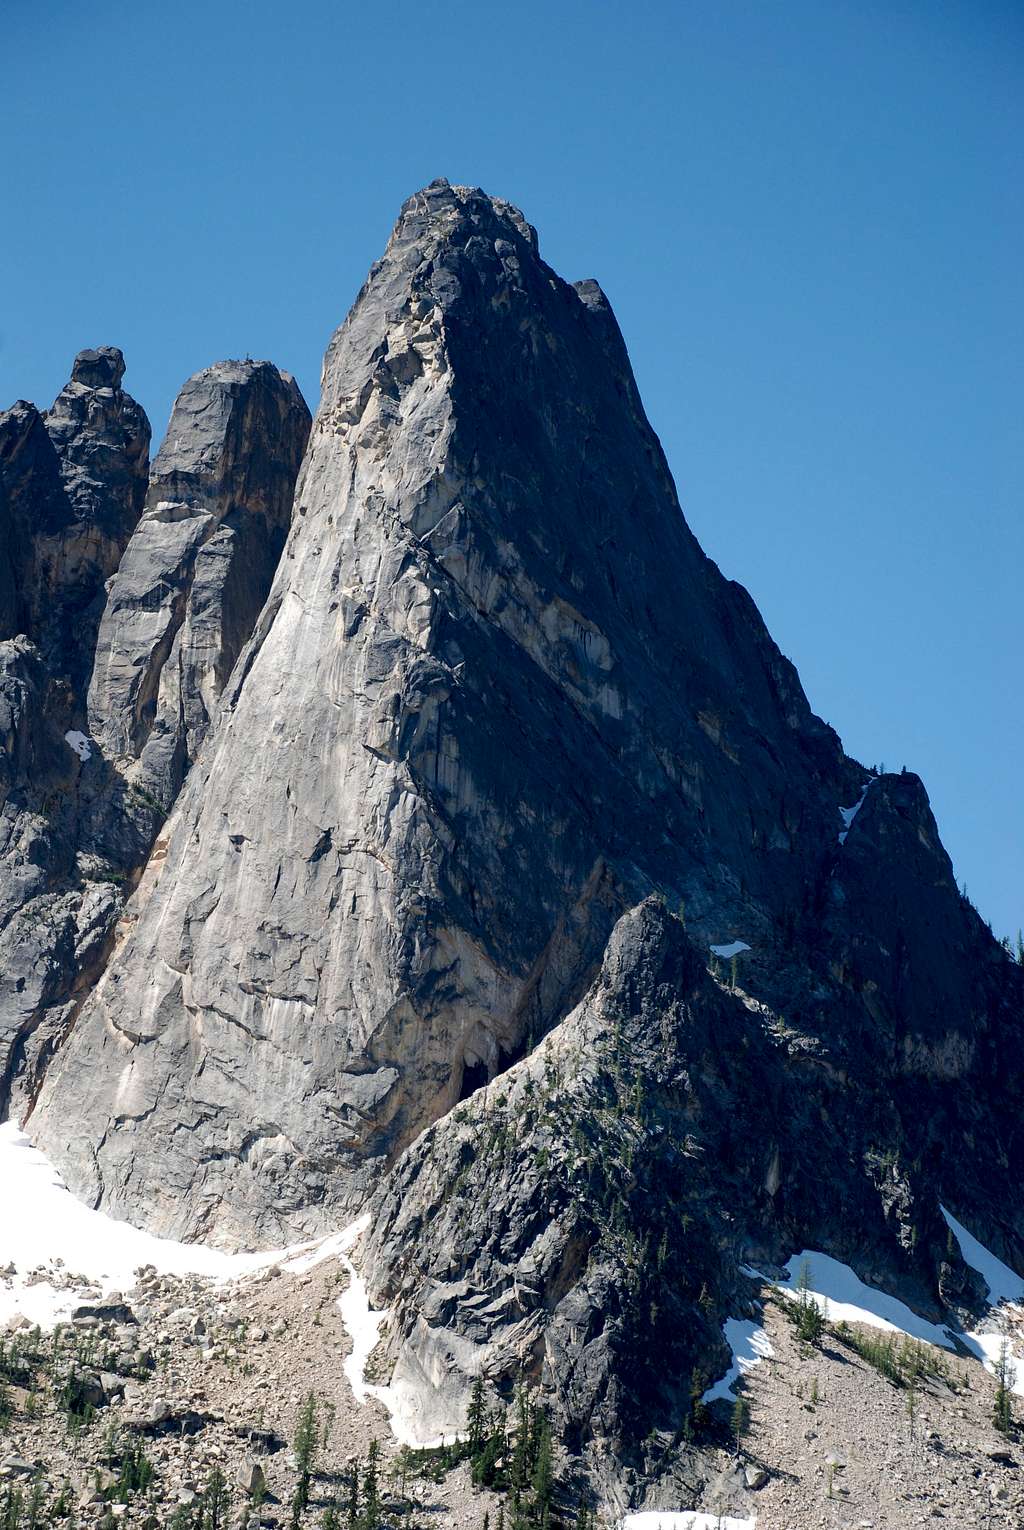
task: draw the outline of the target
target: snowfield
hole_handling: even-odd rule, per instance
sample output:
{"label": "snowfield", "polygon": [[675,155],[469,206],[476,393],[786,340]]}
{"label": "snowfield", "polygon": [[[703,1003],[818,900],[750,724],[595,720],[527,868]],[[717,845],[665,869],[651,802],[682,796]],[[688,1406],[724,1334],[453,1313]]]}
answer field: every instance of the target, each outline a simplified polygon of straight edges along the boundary
{"label": "snowfield", "polygon": [[856,802],[849,808],[840,807],[839,811],[844,826],[838,835],[838,841],[840,845],[844,845],[851,826],[866,798],[871,783],[870,779]]}
{"label": "snowfield", "polygon": [[103,1295],[132,1288],[136,1270],[151,1264],[162,1274],[199,1274],[221,1282],[279,1262],[281,1253],[227,1253],[197,1245],[187,1245],[156,1237],[84,1205],[70,1194],[56,1170],[12,1121],[0,1126],[0,1325],[18,1313],[45,1330],[66,1319],[83,1298],[82,1287],[88,1285]]}

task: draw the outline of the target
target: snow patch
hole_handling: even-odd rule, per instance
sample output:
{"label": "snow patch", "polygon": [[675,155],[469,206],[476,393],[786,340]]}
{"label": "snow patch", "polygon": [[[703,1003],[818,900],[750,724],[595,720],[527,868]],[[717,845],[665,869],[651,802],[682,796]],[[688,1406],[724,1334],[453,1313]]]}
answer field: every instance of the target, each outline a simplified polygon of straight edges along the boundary
{"label": "snow patch", "polygon": [[772,1283],[780,1290],[792,1296],[800,1296],[799,1281],[805,1263],[812,1288],[806,1295],[822,1309],[829,1322],[857,1322],[889,1332],[897,1332],[945,1348],[953,1348],[950,1327],[932,1323],[916,1314],[900,1300],[862,1282],[850,1267],[818,1251],[803,1250],[788,1261],[785,1281]]}
{"label": "snow patch", "polygon": [[723,1333],[732,1353],[732,1362],[726,1374],[705,1391],[701,1400],[706,1404],[720,1399],[733,1400],[735,1383],[752,1368],[775,1354],[766,1331],[753,1321],[729,1318],[723,1325]]}
{"label": "snow patch", "polygon": [[14,1265],[14,1275],[0,1276],[0,1326],[17,1313],[44,1329],[66,1320],[83,1299],[82,1287],[88,1285],[106,1295],[115,1290],[128,1291],[135,1285],[135,1273],[141,1265],[153,1265],[161,1274],[197,1274],[221,1282],[273,1265],[281,1259],[281,1252],[230,1254],[200,1245],[188,1245],[155,1236],[82,1204],[69,1192],[59,1174],[13,1121],[0,1125],[0,1268]]}
{"label": "snow patch", "polygon": [[721,945],[711,944],[709,950],[717,957],[728,959],[745,951],[751,950],[750,945],[740,940],[736,940],[729,944]]}
{"label": "snow patch", "polygon": [[1002,1302],[1024,1303],[1024,1280],[980,1243],[945,1207],[940,1205],[940,1210],[947,1224],[958,1242],[963,1259],[970,1267],[980,1274],[987,1284],[989,1301],[994,1306]]}
{"label": "snow patch", "polygon": [[740,1517],[714,1514],[701,1511],[670,1511],[654,1510],[629,1514],[621,1521],[621,1530],[756,1530],[756,1517]]}
{"label": "snow patch", "polygon": [[[1024,1353],[1009,1330],[1012,1306],[1024,1305],[1024,1281],[961,1226],[944,1208],[939,1208],[960,1244],[964,1260],[985,1278],[992,1304],[983,1327],[967,1332],[931,1322],[918,1315],[898,1299],[863,1283],[849,1267],[818,1251],[805,1250],[791,1258],[786,1267],[786,1280],[777,1282],[762,1274],[763,1279],[790,1296],[800,1296],[800,1274],[805,1262],[812,1289],[804,1294],[824,1311],[827,1321],[864,1324],[887,1332],[894,1332],[947,1349],[955,1349],[957,1342],[973,1353],[991,1373],[1000,1357],[1003,1341],[1010,1340],[1011,1390],[1024,1396]],[[727,1394],[716,1389],[724,1384],[719,1382],[713,1390],[721,1397]],[[755,1273],[746,1266],[743,1273]]]}
{"label": "snow patch", "polygon": [[989,1310],[985,1326],[958,1336],[983,1362],[989,1371],[994,1372],[1000,1359],[1004,1342],[1009,1342],[1008,1359],[1010,1369],[1009,1384],[1014,1393],[1024,1396],[1024,1356],[1017,1336],[1008,1332],[1011,1319],[1016,1319],[1015,1328],[1024,1314],[1010,1309],[1024,1307],[1024,1280],[982,1244],[959,1223],[946,1208],[940,1205],[942,1214],[958,1242],[964,1261],[984,1279],[988,1288]]}
{"label": "snow patch", "polygon": [[864,802],[871,783],[873,776],[865,785],[860,796],[854,804],[848,808],[839,807],[839,812],[844,824],[843,830],[839,832],[838,839],[840,846],[845,843],[851,825]]}
{"label": "snow patch", "polygon": [[70,747],[79,757],[83,762],[89,760],[92,755],[91,742],[87,735],[78,730],[68,730],[63,737]]}
{"label": "snow patch", "polygon": [[373,1384],[365,1380],[366,1365],[379,1339],[381,1327],[389,1314],[386,1310],[376,1311],[371,1309],[365,1284],[349,1256],[349,1251],[370,1225],[370,1216],[366,1214],[342,1233],[329,1240],[331,1247],[312,1255],[312,1263],[334,1253],[349,1273],[349,1286],[336,1303],[352,1345],[352,1353],[345,1359],[343,1367],[357,1404],[363,1405],[370,1396],[382,1403],[388,1412],[392,1434],[399,1444],[417,1449],[433,1449],[454,1441],[454,1434],[438,1437],[432,1436],[424,1426],[431,1412],[428,1402],[416,1387],[393,1383],[390,1387]]}

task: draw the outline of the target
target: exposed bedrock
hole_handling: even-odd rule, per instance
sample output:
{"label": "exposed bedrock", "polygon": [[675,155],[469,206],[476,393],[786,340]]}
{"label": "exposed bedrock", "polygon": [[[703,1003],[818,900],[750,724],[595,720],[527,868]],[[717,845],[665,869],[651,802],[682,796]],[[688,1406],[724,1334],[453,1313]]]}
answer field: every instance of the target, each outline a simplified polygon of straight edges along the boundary
{"label": "exposed bedrock", "polygon": [[125,360],[117,348],[82,351],[75,359],[71,379],[44,414],[22,400],[0,415],[0,638],[24,634],[38,645],[54,677],[65,677],[77,693],[87,685],[96,628],[104,601],[104,581],[113,573],[139,516],[146,488],[150,427],[143,409],[121,388]]}
{"label": "exposed bedrock", "polygon": [[[199,554],[183,577],[180,556],[159,567],[153,552],[144,590],[122,571],[140,567],[132,551],[147,522],[138,523],[147,481],[149,426],[138,406],[120,389],[124,358],[112,347],[78,355],[72,379],[46,416],[23,402],[0,417],[0,608],[5,632],[22,634],[0,644],[0,706],[4,720],[0,754],[0,1108],[22,1108],[109,954],[125,896],[146,857],[269,586],[289,515],[294,481],[308,432],[308,414],[293,382],[265,363],[222,363],[186,383],[156,465],[151,501],[177,494],[181,511],[204,521]],[[173,649],[174,676],[157,674],[156,693],[181,721],[164,726],[176,741],[165,770],[133,775],[100,728],[91,733],[85,695],[93,665],[96,629],[120,632],[128,627],[126,587],[144,604],[172,584],[184,593]],[[94,677],[88,699],[104,712],[104,682]],[[131,655],[147,663],[139,642]]]}
{"label": "exposed bedrock", "polygon": [[309,434],[310,414],[293,379],[268,362],[232,361],[216,363],[188,380],[177,397],[165,440],[152,467],[145,509],[108,591],[89,690],[89,725],[104,754],[164,807],[172,802],[198,749],[231,671],[265,601],[290,521],[295,482]]}
{"label": "exposed bedrock", "polygon": [[[48,1072],[32,1128],[81,1194],[169,1234],[274,1241],[325,1227],[358,1210],[385,1168],[432,1122],[558,1024],[590,987],[617,917],[654,890],[680,910],[698,944],[742,942],[741,983],[816,1037],[839,1072],[862,1036],[914,1076],[951,1075],[998,1021],[1006,962],[956,889],[917,778],[871,780],[809,708],[794,670],[771,640],[749,596],[705,557],[684,522],[660,446],[645,417],[618,327],[596,283],[566,284],[539,257],[536,235],[517,210],[478,191],[437,182],[411,199],[325,359],[323,394],[298,482],[291,531],[267,601],[136,896],[126,937]],[[188,734],[162,678],[130,691],[140,672],[129,640],[112,668],[127,700],[103,726],[126,757]],[[905,847],[908,863],[886,895],[907,949],[892,963],[892,927],[870,906],[874,845]],[[161,594],[148,614],[157,628],[175,603]],[[156,518],[168,540],[190,521]],[[936,939],[950,942],[931,982]],[[862,802],[847,828],[839,812]]]}
{"label": "exposed bedrock", "polygon": [[[983,1283],[963,1262],[939,1211],[942,1202],[998,1228],[1001,1197],[1007,1251],[1024,1266],[1019,1199],[1006,1193],[1024,1165],[1016,1126],[1005,1117],[1024,1084],[1019,1021],[993,1025],[984,1059],[974,1058],[953,1080],[945,1070],[909,1068],[904,1046],[913,1022],[904,1019],[886,1056],[865,1043],[870,1021],[842,1067],[825,1035],[797,1028],[765,1005],[708,974],[706,957],[659,901],[651,898],[619,919],[598,977],[580,1005],[526,1058],[448,1115],[407,1150],[370,1201],[371,1223],[357,1258],[373,1306],[389,1313],[373,1368],[388,1378],[405,1418],[426,1438],[463,1431],[473,1378],[507,1399],[521,1375],[540,1391],[564,1440],[583,1453],[594,1479],[621,1509],[631,1466],[641,1498],[670,1461],[689,1502],[702,1469],[699,1451],[681,1446],[693,1401],[730,1363],[721,1328],[726,1317],[758,1317],[757,1291],[743,1267],[782,1265],[802,1247],[825,1248],[872,1284],[900,1295],[923,1315],[955,1325],[984,1305]],[[1002,1075],[994,1124],[977,1105],[992,1089],[993,1068]]]}

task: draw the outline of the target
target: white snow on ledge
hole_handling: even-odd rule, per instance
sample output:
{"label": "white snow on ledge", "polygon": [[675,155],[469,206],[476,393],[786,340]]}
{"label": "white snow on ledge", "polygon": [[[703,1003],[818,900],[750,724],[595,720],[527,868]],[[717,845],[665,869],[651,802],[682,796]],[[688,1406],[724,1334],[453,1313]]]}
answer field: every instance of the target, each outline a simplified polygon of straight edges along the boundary
{"label": "white snow on ledge", "polygon": [[91,742],[87,735],[78,730],[68,730],[63,737],[70,747],[79,757],[83,762],[89,760],[92,755]]}
{"label": "white snow on ledge", "polygon": [[709,948],[712,954],[720,958],[728,959],[745,951],[751,950],[750,945],[740,940],[736,940],[729,944],[718,945],[712,944]]}
{"label": "white snow on ledge", "polygon": [[829,1322],[857,1322],[889,1332],[897,1332],[945,1348],[952,1348],[951,1331],[947,1326],[932,1323],[916,1314],[900,1300],[862,1282],[850,1267],[818,1251],[803,1250],[788,1261],[785,1281],[773,1283],[777,1289],[798,1296],[801,1271],[806,1264],[813,1291],[807,1294],[824,1312]]}
{"label": "white snow on ledge", "polygon": [[989,1302],[994,1305],[1004,1302],[1024,1303],[1024,1280],[981,1244],[944,1206],[940,1206],[943,1217],[957,1240],[964,1260],[970,1267],[980,1274],[987,1284]]}
{"label": "white snow on ledge", "polygon": [[328,1255],[336,1256],[349,1272],[349,1286],[338,1299],[337,1306],[352,1344],[352,1351],[343,1363],[356,1403],[363,1405],[370,1396],[383,1404],[388,1413],[392,1434],[399,1444],[417,1449],[431,1449],[453,1443],[458,1436],[455,1431],[437,1437],[431,1424],[433,1389],[426,1383],[419,1387],[394,1380],[390,1386],[368,1383],[365,1378],[366,1366],[379,1338],[380,1330],[388,1315],[387,1311],[376,1311],[371,1308],[365,1284],[348,1254],[370,1224],[370,1214],[366,1214],[311,1255],[283,1266],[290,1270],[306,1269]]}
{"label": "white snow on ledge", "polygon": [[838,841],[840,845],[844,845],[852,823],[864,802],[871,784],[875,778],[871,777],[865,785],[858,800],[849,808],[839,807],[839,812],[843,821],[844,829],[838,833]]}
{"label": "white snow on ledge", "polygon": [[[765,1275],[760,1277],[792,1297],[799,1294],[800,1272],[806,1262],[812,1290],[806,1294],[822,1309],[829,1322],[861,1323],[884,1331],[900,1333],[950,1350],[960,1343],[993,1372],[1005,1339],[1010,1341],[1011,1388],[1024,1397],[1024,1355],[1007,1329],[1007,1306],[1024,1306],[1024,1281],[961,1226],[944,1208],[939,1208],[959,1242],[965,1262],[981,1274],[989,1287],[990,1310],[981,1327],[967,1332],[931,1322],[917,1314],[898,1299],[862,1282],[849,1267],[818,1251],[804,1250],[787,1263],[785,1281],[775,1282]],[[738,1372],[731,1372],[710,1390],[720,1397],[729,1395],[718,1388],[735,1382]],[[754,1277],[762,1273],[745,1267],[744,1272]]]}
{"label": "white snow on ledge", "polygon": [[[104,1295],[116,1290],[127,1291],[135,1285],[135,1270],[147,1264],[166,1274],[198,1274],[222,1282],[279,1262],[281,1252],[229,1254],[199,1245],[186,1245],[152,1235],[84,1205],[69,1193],[59,1174],[13,1121],[0,1125],[0,1271],[14,1265],[13,1276],[0,1275],[0,1325],[17,1314],[46,1329],[67,1318],[83,1298],[82,1285],[92,1285]],[[67,1278],[77,1277],[77,1288],[62,1289]]]}
{"label": "white snow on ledge", "polygon": [[649,1510],[627,1515],[621,1522],[621,1530],[755,1530],[756,1518],[721,1515],[699,1511],[684,1511]]}
{"label": "white snow on ledge", "polygon": [[941,1213],[958,1241],[963,1260],[983,1277],[988,1288],[989,1312],[981,1327],[959,1337],[983,1362],[989,1371],[994,1371],[999,1360],[1004,1342],[1009,1341],[1008,1359],[1010,1368],[1009,1385],[1016,1394],[1024,1396],[1024,1354],[1007,1331],[1009,1318],[1017,1318],[1017,1327],[1024,1312],[1024,1280],[975,1238],[941,1205]]}
{"label": "white snow on ledge", "polygon": [[726,1374],[705,1391],[701,1400],[706,1404],[720,1399],[733,1400],[735,1383],[752,1368],[775,1354],[765,1329],[750,1320],[729,1318],[723,1325],[724,1336],[732,1352],[732,1362]]}

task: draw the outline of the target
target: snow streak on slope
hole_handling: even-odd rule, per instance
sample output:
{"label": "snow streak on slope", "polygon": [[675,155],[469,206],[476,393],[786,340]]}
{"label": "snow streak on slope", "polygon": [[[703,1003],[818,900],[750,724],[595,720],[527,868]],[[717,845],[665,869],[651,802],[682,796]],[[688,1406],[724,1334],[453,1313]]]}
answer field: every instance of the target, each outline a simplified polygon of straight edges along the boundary
{"label": "snow streak on slope", "polygon": [[1024,1280],[975,1238],[945,1207],[940,1207],[944,1218],[958,1242],[964,1261],[982,1276],[988,1288],[989,1312],[983,1326],[959,1337],[984,1361],[987,1369],[994,1371],[1001,1355],[1004,1342],[1009,1342],[1010,1385],[1015,1393],[1024,1396],[1024,1347],[1020,1336],[1024,1327]]}
{"label": "snow streak on slope", "polygon": [[823,1309],[830,1322],[857,1322],[889,1332],[898,1332],[943,1348],[952,1348],[951,1329],[947,1326],[932,1323],[916,1314],[900,1300],[862,1282],[850,1267],[818,1251],[803,1250],[788,1261],[785,1281],[774,1283],[776,1288],[794,1296],[799,1295],[801,1272],[805,1266],[812,1289],[806,1294]]}
{"label": "snow streak on slope", "polygon": [[764,1329],[750,1320],[729,1318],[723,1325],[724,1336],[732,1352],[732,1364],[724,1376],[705,1391],[701,1400],[706,1404],[720,1399],[731,1400],[734,1395],[735,1383],[752,1368],[775,1353]]}

